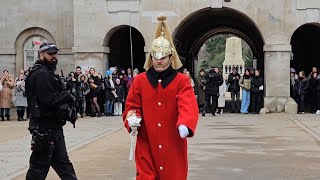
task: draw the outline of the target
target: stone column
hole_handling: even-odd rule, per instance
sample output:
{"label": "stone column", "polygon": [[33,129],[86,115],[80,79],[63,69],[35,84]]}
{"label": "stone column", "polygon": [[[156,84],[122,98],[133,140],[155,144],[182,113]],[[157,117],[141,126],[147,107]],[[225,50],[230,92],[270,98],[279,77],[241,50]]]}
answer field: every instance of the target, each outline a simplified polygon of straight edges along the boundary
{"label": "stone column", "polygon": [[267,108],[272,112],[277,112],[284,111],[285,106],[290,96],[290,89],[289,85],[290,81],[290,74],[289,76],[290,68],[290,59],[291,45],[264,45],[264,70],[265,74],[264,79],[264,107]]}

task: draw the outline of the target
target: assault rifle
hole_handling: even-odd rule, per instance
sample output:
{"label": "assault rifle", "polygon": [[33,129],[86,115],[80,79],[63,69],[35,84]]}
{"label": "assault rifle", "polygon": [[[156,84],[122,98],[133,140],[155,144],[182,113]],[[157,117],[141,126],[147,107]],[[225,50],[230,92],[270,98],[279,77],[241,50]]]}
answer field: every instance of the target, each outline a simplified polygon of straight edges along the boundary
{"label": "assault rifle", "polygon": [[[75,128],[75,123],[78,117],[77,118],[76,103],[76,96],[75,91],[74,93],[72,89],[71,91],[67,92],[69,93],[69,97],[72,98],[72,101],[70,101],[66,104],[64,104],[59,107],[60,109],[61,110],[65,112],[64,115],[65,120],[66,120],[72,123],[74,128]],[[68,91],[67,87],[66,89],[67,78],[64,77],[64,74],[62,69],[61,72],[61,76],[59,76],[59,82],[60,90],[63,91]]]}

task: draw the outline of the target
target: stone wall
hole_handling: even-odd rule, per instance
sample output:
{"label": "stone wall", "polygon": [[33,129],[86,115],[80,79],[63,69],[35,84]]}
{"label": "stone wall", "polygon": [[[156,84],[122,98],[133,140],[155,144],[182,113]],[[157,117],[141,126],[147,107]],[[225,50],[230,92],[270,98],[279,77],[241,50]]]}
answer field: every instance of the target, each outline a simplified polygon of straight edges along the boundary
{"label": "stone wall", "polygon": [[[145,51],[148,51],[154,35],[157,14],[164,13],[167,17],[172,34],[187,17],[192,17],[193,13],[205,8],[229,8],[244,15],[257,26],[264,40],[265,64],[264,70],[267,75],[265,79],[265,106],[274,103],[273,99],[287,99],[289,95],[289,81],[288,72],[290,67],[291,37],[295,30],[303,24],[320,22],[320,0],[310,0],[306,2],[302,0],[232,0],[228,2],[221,0],[198,0],[194,1],[176,0],[163,0],[159,1],[153,0],[144,1],[140,0],[96,0],[92,1],[84,0],[32,0],[24,1],[13,0],[9,1],[3,1],[0,7],[0,70],[7,69],[15,74],[23,65],[22,45],[28,34],[37,33],[55,41],[62,50],[58,68],[67,71],[73,70],[76,65],[84,67],[96,67],[98,72],[103,73],[108,67],[108,53],[110,53],[106,40],[112,36],[114,28],[124,25],[130,25],[138,30],[144,38],[146,44]],[[27,33],[21,37],[22,32]]]}
{"label": "stone wall", "polygon": [[[54,40],[62,50],[62,54],[69,54],[68,59],[73,61],[73,56],[71,50],[73,46],[73,30],[74,32],[73,23],[73,0],[54,1],[50,0],[33,0],[23,1],[14,0],[10,1],[5,1],[1,2],[0,11],[0,57],[1,69],[5,67],[15,73],[20,69],[23,68],[23,51],[18,50],[22,47],[21,43],[15,44],[20,34],[24,32],[31,35],[40,35],[38,34],[32,34],[33,29],[42,29],[48,32],[54,39]],[[20,41],[24,41],[30,36],[25,36],[26,39],[20,39]],[[49,39],[51,37],[45,37]],[[17,56],[17,62],[15,61]],[[21,47],[16,47],[20,45]]]}

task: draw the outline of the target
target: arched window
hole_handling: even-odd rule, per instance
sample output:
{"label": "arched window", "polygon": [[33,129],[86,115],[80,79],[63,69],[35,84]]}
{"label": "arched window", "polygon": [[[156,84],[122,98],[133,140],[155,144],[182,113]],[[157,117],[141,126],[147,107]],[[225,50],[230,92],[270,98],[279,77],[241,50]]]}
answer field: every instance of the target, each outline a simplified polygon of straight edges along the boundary
{"label": "arched window", "polygon": [[32,36],[27,39],[24,44],[24,69],[26,69],[33,66],[35,62],[38,58],[38,53],[39,47],[41,44],[41,43],[49,41],[47,39],[41,36]]}

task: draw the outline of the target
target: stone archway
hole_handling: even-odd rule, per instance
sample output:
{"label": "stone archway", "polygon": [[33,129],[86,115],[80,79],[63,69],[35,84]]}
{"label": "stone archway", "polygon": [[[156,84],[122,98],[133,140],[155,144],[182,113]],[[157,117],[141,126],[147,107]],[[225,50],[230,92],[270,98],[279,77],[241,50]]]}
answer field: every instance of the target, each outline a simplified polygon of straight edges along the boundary
{"label": "stone archway", "polygon": [[20,70],[25,68],[24,65],[24,45],[27,40],[34,36],[39,36],[44,38],[51,42],[54,42],[55,44],[55,40],[51,33],[44,29],[39,27],[32,27],[24,30],[18,35],[15,42],[16,54],[15,63],[16,61],[15,70],[15,74]]}
{"label": "stone archway", "polygon": [[228,8],[215,9],[209,8],[205,8],[191,14],[184,19],[178,26],[175,30],[173,34],[174,40],[179,54],[182,58],[185,67],[189,68],[193,73],[194,69],[194,62],[195,58],[204,42],[209,38],[217,34],[226,33],[234,34],[239,37],[245,40],[253,51],[253,56],[257,58],[257,68],[263,70],[264,68],[264,56],[263,47],[265,43],[261,33],[257,26],[249,17],[242,13],[236,10]]}
{"label": "stone archway", "polygon": [[[199,51],[202,46],[209,38],[219,34],[232,34],[244,40],[250,47],[252,51],[253,55],[257,60],[257,68],[264,72],[264,52],[263,48],[265,44],[261,33],[255,22],[246,15],[236,10],[229,8],[224,7],[220,9],[206,8],[202,9],[195,12],[186,17],[178,26],[175,30],[173,34],[174,40],[177,50],[183,61],[184,67],[188,68],[194,75],[195,67],[195,62]],[[227,102],[226,107],[228,109],[230,109],[230,104],[231,103]]]}
{"label": "stone archway", "polygon": [[[104,46],[109,47],[108,61],[109,67],[116,66],[120,68],[132,68],[130,67],[137,68],[141,72],[143,71],[143,67],[145,60],[145,54],[144,49],[145,43],[144,38],[140,32],[136,28],[126,25],[122,25],[114,28],[109,31],[106,36],[104,42]],[[133,66],[131,60],[131,56],[133,61]]]}
{"label": "stone archway", "polygon": [[[319,72],[320,64],[320,57],[319,52],[320,48],[318,44],[320,41],[320,24],[314,23],[305,24],[296,29],[291,38],[292,52],[292,61],[290,62],[290,66],[295,69],[296,73],[299,73],[299,71],[304,71],[307,78],[311,72],[312,67],[317,67]],[[312,102],[314,101],[314,97],[310,97],[310,92],[308,92],[305,98],[305,112],[314,112],[311,106]]]}
{"label": "stone archway", "polygon": [[306,24],[299,27],[293,34],[291,38],[292,51],[293,55],[291,63],[291,67],[295,69],[297,73],[298,72],[301,71],[305,71],[307,77],[310,72],[311,72],[311,68],[315,66],[319,69],[320,67],[320,60],[319,51],[320,49],[318,44],[320,41],[320,24],[312,23],[308,24]]}

